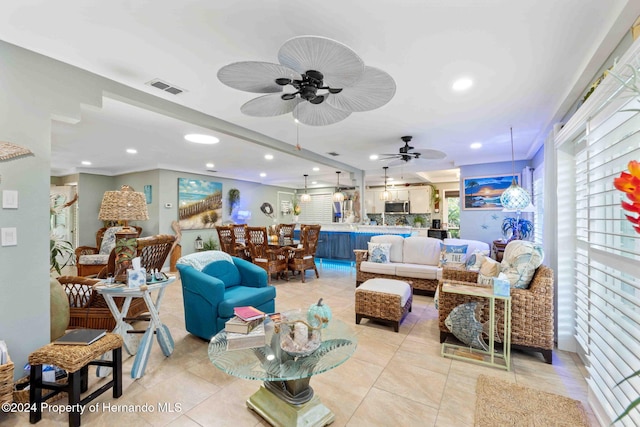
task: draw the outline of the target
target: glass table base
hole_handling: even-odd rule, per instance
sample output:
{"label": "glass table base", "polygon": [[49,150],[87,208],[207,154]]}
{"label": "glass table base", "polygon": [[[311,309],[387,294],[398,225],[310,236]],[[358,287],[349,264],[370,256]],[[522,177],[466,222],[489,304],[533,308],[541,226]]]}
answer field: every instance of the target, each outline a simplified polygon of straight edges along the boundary
{"label": "glass table base", "polygon": [[322,404],[319,398],[314,395],[308,402],[296,405],[288,403],[263,386],[249,398],[246,403],[248,407],[257,413],[271,425],[279,427],[289,427],[308,426],[321,427],[332,423],[335,419],[335,414]]}

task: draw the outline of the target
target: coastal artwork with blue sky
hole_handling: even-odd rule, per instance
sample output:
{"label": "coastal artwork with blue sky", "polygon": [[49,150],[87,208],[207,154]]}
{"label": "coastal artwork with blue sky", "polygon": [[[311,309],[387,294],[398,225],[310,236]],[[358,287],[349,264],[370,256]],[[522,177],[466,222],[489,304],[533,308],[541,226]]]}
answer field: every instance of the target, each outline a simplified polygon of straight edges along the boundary
{"label": "coastal artwork with blue sky", "polygon": [[515,175],[509,174],[507,175],[500,175],[481,177],[474,177],[464,178],[463,182],[464,198],[464,203],[463,208],[469,210],[497,210],[503,208],[500,199],[502,193],[512,184],[513,177],[519,185],[520,177],[519,173]]}
{"label": "coastal artwork with blue sky", "polygon": [[210,229],[222,224],[222,184],[218,182],[184,178],[178,178],[178,204],[179,222],[181,229]]}

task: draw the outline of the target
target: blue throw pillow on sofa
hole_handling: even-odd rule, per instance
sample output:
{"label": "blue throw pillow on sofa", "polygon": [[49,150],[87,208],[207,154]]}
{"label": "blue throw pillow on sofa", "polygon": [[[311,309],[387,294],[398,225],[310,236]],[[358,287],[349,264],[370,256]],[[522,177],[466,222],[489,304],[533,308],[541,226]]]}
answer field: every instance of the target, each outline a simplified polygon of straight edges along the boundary
{"label": "blue throw pillow on sofa", "polygon": [[390,263],[390,251],[391,243],[378,243],[368,242],[369,257],[369,261],[376,263]]}

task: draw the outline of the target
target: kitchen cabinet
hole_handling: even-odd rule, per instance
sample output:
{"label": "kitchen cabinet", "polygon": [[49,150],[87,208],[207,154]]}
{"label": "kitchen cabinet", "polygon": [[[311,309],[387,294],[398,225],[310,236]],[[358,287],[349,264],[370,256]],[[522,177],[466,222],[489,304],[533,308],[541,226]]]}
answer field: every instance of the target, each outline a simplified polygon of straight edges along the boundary
{"label": "kitchen cabinet", "polygon": [[365,208],[367,213],[374,213],[379,214],[384,212],[384,201],[380,199],[380,197],[384,190],[367,190],[365,194]]}
{"label": "kitchen cabinet", "polygon": [[423,214],[431,212],[431,187],[427,186],[422,186],[409,189],[410,212],[413,214]]}
{"label": "kitchen cabinet", "polygon": [[409,200],[409,190],[407,189],[391,189],[389,190],[391,198],[390,201],[404,201]]}

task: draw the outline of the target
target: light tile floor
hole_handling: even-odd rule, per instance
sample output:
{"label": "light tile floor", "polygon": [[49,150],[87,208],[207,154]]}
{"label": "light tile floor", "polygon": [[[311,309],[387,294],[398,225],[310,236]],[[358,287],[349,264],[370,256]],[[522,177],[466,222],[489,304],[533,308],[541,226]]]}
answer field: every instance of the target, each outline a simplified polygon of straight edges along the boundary
{"label": "light tile floor", "polygon": [[[441,357],[437,313],[431,297],[416,295],[413,309],[401,325],[399,333],[394,333],[391,327],[364,320],[357,326],[354,321],[355,270],[351,267],[325,262],[319,269],[321,278],[317,280],[311,271],[306,273],[306,283],[301,283],[299,275],[289,281],[275,280],[271,283],[277,288],[276,310],[280,311],[308,306],[322,297],[332,309],[334,316],[352,325],[358,336],[358,347],[353,357],[338,368],[314,377],[311,382],[315,392],[336,415],[334,426],[474,426],[475,388],[477,378],[481,373],[535,388],[571,397],[585,403],[593,427],[598,425],[587,406],[587,387],[583,375],[584,369],[575,354],[555,350],[553,365],[545,364],[539,354],[513,351],[511,372]],[[166,359],[155,342],[143,379],[135,380],[129,378],[134,357],[125,354],[123,397],[113,400],[109,391],[98,398],[95,412],[86,412],[82,417],[82,426],[132,425],[137,426],[264,426],[269,425],[245,406],[245,400],[259,388],[259,382],[239,379],[226,375],[211,364],[207,356],[207,342],[188,334],[184,328],[181,286],[178,281],[168,287],[160,312],[163,322],[169,326],[175,341],[175,352]],[[8,426],[28,425],[28,414],[0,414],[0,424]],[[40,426],[67,426],[67,414],[44,413]],[[61,399],[51,404],[65,404],[67,399]]]}

